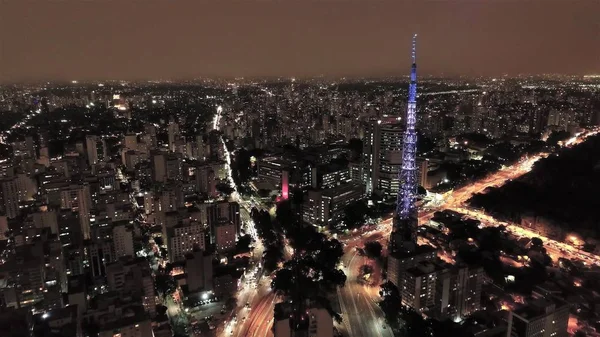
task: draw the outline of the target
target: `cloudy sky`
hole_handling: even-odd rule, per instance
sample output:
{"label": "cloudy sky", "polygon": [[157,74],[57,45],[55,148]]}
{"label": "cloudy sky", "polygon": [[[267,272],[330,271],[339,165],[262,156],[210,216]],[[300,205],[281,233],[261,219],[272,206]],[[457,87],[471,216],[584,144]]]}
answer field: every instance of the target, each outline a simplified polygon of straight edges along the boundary
{"label": "cloudy sky", "polygon": [[600,73],[600,1],[592,0],[311,0],[188,0],[0,0],[0,81],[6,82],[26,80],[159,79],[191,78],[201,76],[372,76],[406,74],[409,67],[411,35],[418,32],[418,62],[421,73],[436,75],[508,75],[550,73],[573,74]]}

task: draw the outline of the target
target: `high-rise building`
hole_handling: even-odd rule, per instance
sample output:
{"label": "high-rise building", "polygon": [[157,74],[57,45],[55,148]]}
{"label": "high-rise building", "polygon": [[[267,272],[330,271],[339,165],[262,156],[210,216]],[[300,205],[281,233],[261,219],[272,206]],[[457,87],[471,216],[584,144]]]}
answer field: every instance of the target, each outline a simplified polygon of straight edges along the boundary
{"label": "high-rise building", "polygon": [[100,277],[106,275],[106,265],[116,260],[114,252],[114,246],[112,241],[107,239],[108,240],[96,240],[92,243],[87,246],[89,259],[90,268],[92,272],[92,277]]}
{"label": "high-rise building", "polygon": [[216,180],[215,173],[211,165],[204,165],[195,168],[196,189],[200,193],[205,193],[208,197],[213,198],[216,196]]}
{"label": "high-rise building", "polygon": [[433,307],[436,303],[436,292],[436,287],[439,275],[443,268],[437,264],[427,261],[423,261],[413,267],[406,269],[402,275],[402,282],[399,288],[402,300],[402,304],[411,308],[418,312],[424,312]]}
{"label": "high-rise building", "polygon": [[59,234],[58,224],[57,219],[57,213],[53,210],[43,209],[39,211],[32,214],[33,221],[35,228],[50,228],[52,234]]}
{"label": "high-rise building", "polygon": [[363,198],[365,191],[363,184],[352,182],[324,190],[314,190],[308,191],[308,196],[303,206],[303,220],[307,223],[315,225],[326,225],[333,221],[340,220],[344,213],[345,208],[354,202]]}
{"label": "high-rise building", "polygon": [[163,153],[156,153],[151,156],[152,166],[152,170],[153,180],[157,182],[165,182],[167,179],[167,172],[166,155]]}
{"label": "high-rise building", "polygon": [[87,135],[86,138],[86,146],[88,161],[89,165],[95,165],[100,161],[107,157],[107,148],[105,140],[95,135]]}
{"label": "high-rise building", "polygon": [[215,239],[216,227],[224,221],[228,222],[234,225],[236,230],[236,234],[239,234],[240,224],[241,226],[240,209],[240,205],[236,202],[221,201],[216,203],[209,204],[207,207],[207,222],[211,229],[213,244]]}
{"label": "high-rise building", "polygon": [[6,215],[0,215],[0,241],[3,241],[8,239],[8,237],[7,235],[9,230],[8,223],[8,219]]}
{"label": "high-rise building", "polygon": [[114,225],[112,233],[115,255],[117,259],[122,257],[129,256],[135,256],[133,241],[133,229],[123,224]]}
{"label": "high-rise building", "polygon": [[90,189],[89,184],[71,185],[60,190],[61,204],[61,209],[69,209],[74,212],[78,213],[82,236],[84,240],[90,239],[91,232],[90,229],[90,211],[92,204]]}
{"label": "high-rise building", "polygon": [[459,265],[446,268],[438,274],[438,281],[436,289],[436,314],[442,318],[461,319],[481,309],[481,294],[484,272],[482,267],[471,267]]}
{"label": "high-rise building", "polygon": [[0,210],[10,219],[16,218],[20,214],[19,205],[19,194],[18,190],[17,177],[13,177],[11,178],[7,178],[0,180]]}
{"label": "high-rise building", "polygon": [[317,166],[311,169],[311,186],[314,188],[326,189],[341,185],[350,182],[351,180],[349,168],[346,166],[331,164]]}
{"label": "high-rise building", "polygon": [[508,326],[507,337],[566,337],[570,335],[567,330],[569,317],[569,311],[570,305],[563,301],[550,295],[544,296],[540,294],[534,293],[535,299],[531,300],[525,305],[510,312],[508,319]]}
{"label": "high-rise building", "polygon": [[195,250],[205,250],[205,237],[204,226],[196,222],[190,222],[186,223],[182,223],[175,226],[166,228],[167,245],[169,256],[169,260],[172,262],[183,260],[186,254],[193,252]]}
{"label": "high-rise building", "polygon": [[168,139],[169,151],[174,152],[175,152],[176,148],[176,141],[178,140],[180,132],[178,123],[174,122],[176,121],[171,120],[168,125]]}
{"label": "high-rise building", "polygon": [[204,254],[204,252],[198,250],[188,255],[185,264],[185,271],[187,275],[187,280],[188,290],[192,293],[202,291],[213,291],[213,275],[212,254]]}
{"label": "high-rise building", "polygon": [[234,223],[225,218],[221,218],[218,222],[213,229],[214,237],[214,241],[216,248],[218,252],[226,252],[235,250],[236,245],[237,233],[238,231]]}
{"label": "high-rise building", "polygon": [[126,134],[124,137],[123,144],[126,151],[128,150],[132,150],[134,151],[138,150],[137,145],[138,144],[137,139],[137,135],[135,134]]}
{"label": "high-rise building", "polygon": [[204,135],[197,135],[196,138],[195,146],[192,147],[192,157],[196,159],[197,160],[202,161],[207,160],[205,159],[209,157],[209,148],[205,142],[203,136]]}
{"label": "high-rise building", "polygon": [[166,158],[165,162],[166,176],[167,180],[181,181],[183,179],[182,160],[181,156],[178,154],[169,154]]}
{"label": "high-rise building", "polygon": [[368,194],[380,194],[387,198],[395,196],[400,186],[400,182],[398,173],[402,165],[402,154],[404,126],[400,121],[400,117],[391,117],[372,122],[366,130],[364,140],[362,159],[363,165],[362,180],[366,187]]}

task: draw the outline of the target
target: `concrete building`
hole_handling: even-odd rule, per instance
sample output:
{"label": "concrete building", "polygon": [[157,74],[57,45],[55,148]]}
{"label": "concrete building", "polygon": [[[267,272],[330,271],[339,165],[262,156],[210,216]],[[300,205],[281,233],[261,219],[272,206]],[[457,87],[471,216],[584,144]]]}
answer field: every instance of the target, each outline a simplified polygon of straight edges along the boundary
{"label": "concrete building", "polygon": [[220,201],[220,202],[207,204],[206,208],[207,220],[209,226],[211,230],[211,237],[212,243],[216,243],[216,231],[217,227],[225,223],[225,222],[233,225],[235,229],[235,234],[238,235],[241,226],[240,207],[237,202]]}
{"label": "concrete building", "polygon": [[362,160],[363,164],[363,179],[368,194],[377,193],[389,198],[396,196],[400,186],[398,175],[402,162],[402,152],[404,127],[399,117],[390,117],[383,120],[373,121],[366,130],[364,140]]}
{"label": "concrete building", "polygon": [[176,151],[176,142],[178,139],[180,135],[180,131],[179,126],[175,121],[171,120],[168,125],[168,141],[169,151],[174,152]]}
{"label": "concrete building", "polygon": [[37,186],[34,180],[30,178],[27,174],[23,173],[18,173],[16,176],[16,180],[18,196],[19,201],[32,201],[37,192]]}
{"label": "concrete building", "polygon": [[226,219],[223,218],[215,225],[213,230],[214,236],[214,242],[216,246],[216,250],[219,252],[229,252],[235,250],[237,237],[238,229],[234,223]]}
{"label": "concrete building", "polygon": [[33,223],[36,228],[49,228],[53,234],[59,234],[59,231],[57,219],[57,215],[56,211],[52,210],[47,210],[47,208],[38,211],[32,214]]}
{"label": "concrete building", "polygon": [[[403,144],[404,126],[398,117],[387,117],[387,118],[371,123],[366,131],[364,140],[362,160],[362,180],[366,187],[366,193],[370,194],[374,193],[382,195],[386,198],[391,198],[395,197],[400,187],[401,183],[398,178],[398,173],[402,164],[402,152]],[[418,179],[419,185],[424,186],[427,182],[428,165],[423,162],[427,159],[417,159],[418,175]]]}
{"label": "concrete building", "polygon": [[534,298],[525,305],[510,312],[508,319],[508,326],[507,337],[565,337],[569,336],[568,329],[569,312],[570,304],[550,295],[544,296],[534,292]]}
{"label": "concrete building", "polygon": [[3,241],[8,239],[7,234],[9,230],[8,223],[8,219],[6,215],[0,215],[0,241]]}
{"label": "concrete building", "polygon": [[274,323],[273,329],[274,337],[334,337],[333,318],[326,309],[313,307],[302,311],[291,311],[284,319],[276,320]]}
{"label": "concrete building", "polygon": [[348,167],[339,165],[327,164],[328,165],[323,165],[311,168],[311,187],[318,189],[326,189],[333,188],[340,185],[348,183],[352,180],[350,176],[350,172]]}
{"label": "concrete building", "polygon": [[113,308],[114,312],[102,316],[105,318],[99,328],[99,337],[152,337],[153,333],[151,320],[147,317],[145,313],[137,307],[124,308],[126,309],[117,308]]}
{"label": "concrete building", "polygon": [[195,176],[196,188],[198,192],[206,194],[209,198],[213,198],[217,195],[216,186],[216,178],[215,173],[211,165],[204,165],[195,168]]}
{"label": "concrete building", "polygon": [[106,142],[101,137],[94,135],[87,135],[86,138],[86,148],[88,161],[89,165],[95,165],[102,160],[108,156]]}
{"label": "concrete building", "polygon": [[439,314],[441,318],[462,319],[481,309],[481,294],[484,272],[482,267],[452,266],[441,272],[438,276],[438,283],[436,289],[436,299],[437,303],[436,314]]}
{"label": "concrete building", "polygon": [[133,241],[133,229],[128,226],[124,224],[120,224],[114,226],[112,230],[112,234],[114,247],[115,257],[117,259],[128,256],[134,257],[135,255]]}
{"label": "concrete building", "polygon": [[181,223],[173,227],[166,228],[167,247],[168,249],[170,263],[171,262],[179,261],[184,259],[186,254],[193,252],[196,249],[205,250],[205,235],[204,226],[196,222],[188,222],[187,224]]}
{"label": "concrete building", "polygon": [[337,221],[343,216],[345,207],[358,200],[364,197],[365,189],[363,184],[351,182],[328,189],[324,190],[318,190],[308,191],[308,197],[303,206],[303,220],[307,223],[315,225],[326,225],[333,221]]}
{"label": "concrete building", "polygon": [[131,296],[140,300],[143,305],[145,311],[153,317],[156,312],[156,294],[154,285],[154,281],[150,267],[147,261],[143,258],[137,258],[135,259],[122,259],[116,262],[107,265],[106,270],[106,277],[108,289],[121,295],[122,297]]}
{"label": "concrete building", "polygon": [[74,212],[78,212],[82,235],[85,240],[90,239],[90,211],[92,203],[90,191],[90,186],[87,184],[83,184],[79,185],[71,185],[60,190],[61,209],[65,210],[69,209]]}
{"label": "concrete building", "polygon": [[167,179],[166,154],[162,153],[155,153],[151,156],[152,168],[152,176],[154,181],[159,182],[165,182]]}
{"label": "concrete building", "polygon": [[190,293],[213,291],[213,274],[212,255],[205,255],[203,251],[195,251],[186,259],[185,270],[187,277],[187,281],[188,289]]}
{"label": "concrete building", "polygon": [[19,203],[19,192],[17,182],[17,177],[13,177],[11,178],[7,178],[0,180],[0,210],[10,219],[16,218],[20,214]]}
{"label": "concrete building", "polygon": [[388,258],[387,271],[387,275],[388,281],[392,282],[402,292],[402,280],[404,272],[408,269],[417,266],[419,263],[427,261],[431,262],[435,260],[437,256],[434,248],[427,245],[417,246],[415,251],[411,252],[399,250],[390,254]]}
{"label": "concrete building", "polygon": [[402,282],[399,288],[402,299],[402,304],[411,308],[418,312],[427,312],[435,306],[436,302],[436,287],[439,274],[443,271],[443,267],[429,261],[423,261],[418,263],[414,266],[406,269],[402,275]]}

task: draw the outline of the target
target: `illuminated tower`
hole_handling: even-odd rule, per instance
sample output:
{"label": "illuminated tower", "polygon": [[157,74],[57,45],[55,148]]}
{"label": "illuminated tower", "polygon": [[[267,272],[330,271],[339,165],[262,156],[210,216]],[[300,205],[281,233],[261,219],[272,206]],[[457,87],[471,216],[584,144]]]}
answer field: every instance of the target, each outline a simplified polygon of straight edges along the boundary
{"label": "illuminated tower", "polygon": [[392,234],[390,242],[392,251],[405,251],[412,252],[416,250],[416,236],[418,221],[418,213],[416,205],[417,183],[416,149],[417,137],[415,128],[416,124],[416,95],[417,91],[416,76],[416,33],[413,37],[412,50],[412,62],[406,118],[406,128],[403,137],[402,160],[402,166],[399,172],[400,187],[398,192],[396,210],[394,217]]}

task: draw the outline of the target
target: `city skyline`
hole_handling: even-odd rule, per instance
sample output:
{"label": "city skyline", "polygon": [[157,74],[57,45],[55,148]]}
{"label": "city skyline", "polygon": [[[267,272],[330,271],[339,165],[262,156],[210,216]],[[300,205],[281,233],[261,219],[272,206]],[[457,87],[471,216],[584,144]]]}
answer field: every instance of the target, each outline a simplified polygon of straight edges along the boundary
{"label": "city skyline", "polygon": [[[420,52],[424,75],[471,76],[491,76],[550,73],[579,75],[600,73],[600,46],[599,23],[594,16],[600,9],[600,4],[591,2],[534,1],[522,2],[504,1],[480,3],[470,1],[411,3],[406,2],[324,1],[315,3],[254,1],[245,3],[180,1],[176,7],[166,2],[120,3],[117,9],[112,2],[81,2],[67,1],[59,3],[31,2],[13,2],[2,3],[0,38],[2,49],[0,60],[0,82],[44,80],[169,79],[186,79],[198,77],[329,76],[403,76],[398,65],[409,62],[402,48],[414,32],[418,32],[423,46]],[[19,27],[19,34],[14,34],[14,27]]]}

